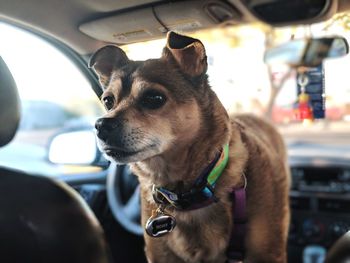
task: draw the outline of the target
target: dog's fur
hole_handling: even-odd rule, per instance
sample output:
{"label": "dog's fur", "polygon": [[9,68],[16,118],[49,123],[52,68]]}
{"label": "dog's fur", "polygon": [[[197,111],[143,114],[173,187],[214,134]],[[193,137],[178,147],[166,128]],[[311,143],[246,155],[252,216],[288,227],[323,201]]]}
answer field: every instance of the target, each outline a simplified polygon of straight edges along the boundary
{"label": "dog's fur", "polygon": [[[288,201],[289,177],[283,140],[276,130],[268,123],[250,115],[229,116],[208,83],[206,72],[207,64],[204,46],[199,40],[170,32],[161,58],[143,61],[130,61],[122,50],[113,46],[104,47],[94,54],[90,63],[98,75],[104,90],[102,102],[107,95],[113,98],[110,109],[104,117],[109,121],[107,127],[104,121],[97,124],[98,134],[108,130],[99,142],[100,147],[113,160],[120,163],[129,163],[140,181],[142,205],[142,225],[151,215],[151,211],[157,208],[151,194],[151,185],[162,186],[175,191],[187,190],[226,142],[230,148],[228,165],[216,184],[215,193],[220,201],[207,207],[192,211],[180,211],[170,208],[166,210],[177,219],[177,225],[173,232],[160,238],[152,238],[145,235],[147,261],[154,263],[209,262],[222,263],[226,261],[226,251],[233,226],[232,205],[229,194],[232,188],[244,186],[243,173],[247,179],[247,207],[248,221],[245,246],[246,250],[245,262],[286,262],[286,246],[289,221],[289,205]],[[157,109],[150,109],[142,106],[143,96],[148,89],[156,90],[166,97],[165,104]]]}

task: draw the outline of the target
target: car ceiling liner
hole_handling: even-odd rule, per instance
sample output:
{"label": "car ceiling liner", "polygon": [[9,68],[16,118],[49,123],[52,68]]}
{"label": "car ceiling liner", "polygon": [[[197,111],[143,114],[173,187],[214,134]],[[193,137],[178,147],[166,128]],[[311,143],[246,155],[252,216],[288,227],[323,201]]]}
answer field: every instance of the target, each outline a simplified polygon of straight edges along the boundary
{"label": "car ceiling liner", "polygon": [[167,31],[171,30],[181,32],[195,31],[200,29],[213,27],[219,24],[229,23],[233,23],[241,20],[241,13],[230,4],[222,1],[210,1],[194,0],[196,1],[174,2],[160,4],[113,15],[84,23],[80,25],[79,29],[87,35],[93,38],[107,42],[121,44],[125,44],[147,40],[160,38],[164,36]]}
{"label": "car ceiling liner", "polygon": [[337,12],[338,1],[334,0],[312,0],[308,1],[298,0],[291,1],[283,0],[230,0],[226,1],[214,0],[193,0],[189,1],[161,1],[153,4],[149,4],[133,9],[120,10],[117,12],[105,14],[100,18],[88,21],[79,25],[79,30],[89,36],[97,40],[121,45],[148,40],[162,38],[168,30],[180,32],[189,32],[220,25],[235,24],[241,24],[245,22],[260,21],[276,26],[282,26],[294,24],[302,24],[318,22],[331,17]]}

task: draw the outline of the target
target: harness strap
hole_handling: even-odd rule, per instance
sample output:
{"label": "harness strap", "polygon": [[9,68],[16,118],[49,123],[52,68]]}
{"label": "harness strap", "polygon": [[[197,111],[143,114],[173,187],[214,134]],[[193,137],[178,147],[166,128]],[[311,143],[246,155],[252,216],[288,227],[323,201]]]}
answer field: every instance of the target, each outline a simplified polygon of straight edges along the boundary
{"label": "harness strap", "polygon": [[245,243],[246,225],[247,220],[246,213],[246,192],[245,187],[238,189],[233,189],[231,193],[232,201],[232,210],[234,222],[232,231],[230,241],[227,252],[228,260],[229,263],[238,262],[243,260],[245,253],[245,246],[244,248]]}

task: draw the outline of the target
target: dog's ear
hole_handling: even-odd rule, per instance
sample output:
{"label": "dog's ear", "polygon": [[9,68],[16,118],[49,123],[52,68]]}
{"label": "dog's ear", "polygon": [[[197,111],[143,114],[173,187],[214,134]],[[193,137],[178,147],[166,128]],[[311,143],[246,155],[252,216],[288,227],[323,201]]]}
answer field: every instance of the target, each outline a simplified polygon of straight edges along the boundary
{"label": "dog's ear", "polygon": [[89,63],[89,67],[94,69],[98,76],[99,80],[103,87],[106,87],[107,83],[108,83],[111,76],[113,70],[117,69],[129,63],[129,59],[123,50],[117,47],[112,45],[108,45],[98,50],[94,53],[90,59]]}
{"label": "dog's ear", "polygon": [[163,58],[168,59],[174,58],[176,62],[184,73],[192,77],[197,77],[205,73],[207,69],[207,59],[205,50],[204,46],[200,40],[186,36],[175,33],[171,31],[167,35],[167,44],[163,51]]}

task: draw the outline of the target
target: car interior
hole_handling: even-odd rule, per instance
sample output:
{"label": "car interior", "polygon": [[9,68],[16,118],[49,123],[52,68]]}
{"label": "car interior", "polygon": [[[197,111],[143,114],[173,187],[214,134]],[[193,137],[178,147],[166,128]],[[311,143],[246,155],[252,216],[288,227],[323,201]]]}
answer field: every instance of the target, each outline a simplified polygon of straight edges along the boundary
{"label": "car interior", "polygon": [[[27,157],[21,157],[8,164],[12,152],[35,156],[34,148],[16,148],[9,150],[14,140],[23,139],[23,135],[19,134],[23,127],[24,107],[20,100],[24,97],[17,87],[20,83],[12,70],[14,62],[8,63],[0,45],[0,143],[0,212],[0,262],[147,262],[144,253],[143,228],[140,224],[140,202],[138,182],[126,165],[117,165],[106,160],[96,146],[91,120],[79,119],[68,124],[58,123],[56,131],[51,129],[46,143],[43,134],[38,135],[38,142],[46,151],[41,155],[42,171],[37,167],[26,168],[20,167]],[[165,38],[169,30],[190,34],[204,30],[253,25],[257,23],[274,28],[305,26],[326,21],[339,14],[350,12],[350,0],[191,0],[187,1],[121,0],[77,0],[65,1],[53,0],[41,1],[0,0],[0,22],[14,27],[42,39],[61,53],[77,68],[97,102],[102,92],[98,78],[88,66],[89,57],[98,49],[110,43],[127,48],[131,44]],[[288,262],[325,262],[332,263],[349,261],[350,240],[350,139],[346,133],[340,135],[328,135],[327,140],[340,139],[331,136],[341,136],[341,148],[326,146],[318,148],[313,145],[305,147],[298,141],[290,146],[289,159],[292,181],[290,192],[291,220],[288,242]],[[50,69],[50,56],[45,54],[47,63],[36,69],[32,77],[41,80],[44,68]],[[70,91],[65,88],[61,98],[73,108],[78,106],[68,99]],[[56,79],[45,80],[46,93],[50,93]],[[18,59],[17,63],[26,68],[32,67],[32,61]],[[55,167],[50,176],[42,176],[46,169],[51,169],[47,163]],[[297,66],[308,66],[304,56]],[[60,71],[51,70],[54,77],[60,78]],[[46,109],[33,110],[30,112],[37,112],[40,116]],[[25,53],[31,54],[30,43],[21,43],[29,46]],[[75,146],[73,142],[84,139],[81,145]],[[103,111],[97,106],[94,117]],[[75,95],[78,100],[82,94],[79,90]],[[48,119],[55,119],[53,113],[49,113]],[[69,76],[66,81],[71,81],[74,76]],[[13,45],[13,53],[19,52]],[[63,113],[67,115],[72,119],[72,113]],[[29,81],[26,85],[37,85]],[[2,33],[2,37],[11,36]],[[62,146],[66,152],[62,155]],[[79,88],[73,85],[70,89]]]}

